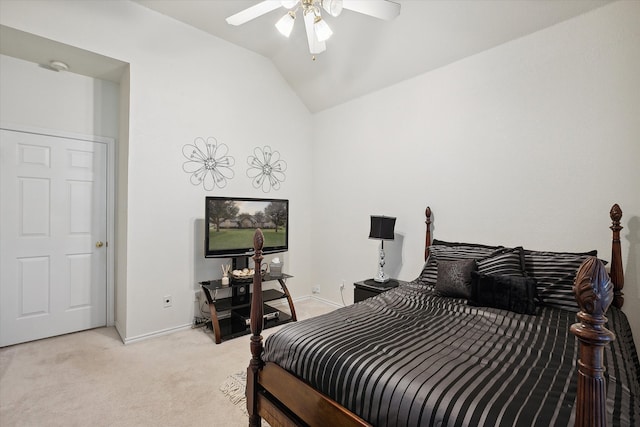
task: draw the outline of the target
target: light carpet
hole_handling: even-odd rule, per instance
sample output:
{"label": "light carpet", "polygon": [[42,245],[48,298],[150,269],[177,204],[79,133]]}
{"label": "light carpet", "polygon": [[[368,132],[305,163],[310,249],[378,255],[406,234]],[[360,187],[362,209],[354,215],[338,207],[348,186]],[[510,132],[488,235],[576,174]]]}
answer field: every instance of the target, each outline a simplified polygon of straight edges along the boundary
{"label": "light carpet", "polygon": [[[121,426],[125,427],[146,426],[212,426],[239,427],[248,425],[242,406],[234,405],[219,389],[230,374],[245,371],[250,359],[249,336],[244,336],[215,345],[212,332],[201,329],[190,329],[124,346],[114,328],[106,327],[8,347],[0,349],[0,423],[1,427],[44,426]],[[298,318],[303,319],[331,311],[335,308],[312,298],[295,303]],[[265,338],[277,327],[263,332]]]}

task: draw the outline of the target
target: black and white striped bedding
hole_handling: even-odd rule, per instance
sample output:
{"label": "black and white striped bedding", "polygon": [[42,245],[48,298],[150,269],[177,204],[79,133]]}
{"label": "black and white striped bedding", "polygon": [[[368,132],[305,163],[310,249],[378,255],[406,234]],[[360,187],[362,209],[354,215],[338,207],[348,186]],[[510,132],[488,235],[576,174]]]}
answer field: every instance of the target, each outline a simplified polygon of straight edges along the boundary
{"label": "black and white striped bedding", "polygon": [[[518,314],[503,310],[468,306],[464,300],[438,297],[430,287],[411,282],[375,297],[322,316],[287,325],[266,339],[263,360],[277,363],[375,426],[528,426],[573,425],[577,380],[576,367],[578,344],[568,327],[576,321],[575,313],[551,307],[542,307],[536,316]],[[606,348],[608,425],[640,426],[640,368],[627,319],[621,311],[611,308],[608,314],[608,327],[618,338]]]}

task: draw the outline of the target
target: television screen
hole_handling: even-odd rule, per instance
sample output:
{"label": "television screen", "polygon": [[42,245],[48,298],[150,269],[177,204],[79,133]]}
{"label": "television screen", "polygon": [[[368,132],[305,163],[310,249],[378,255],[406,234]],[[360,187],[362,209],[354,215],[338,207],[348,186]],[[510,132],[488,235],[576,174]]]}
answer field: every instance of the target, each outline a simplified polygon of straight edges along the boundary
{"label": "television screen", "polygon": [[223,197],[206,197],[205,224],[205,257],[235,257],[253,255],[253,240],[255,229],[260,228],[264,235],[263,253],[267,254],[288,251],[288,224],[289,200],[279,199],[237,198]]}

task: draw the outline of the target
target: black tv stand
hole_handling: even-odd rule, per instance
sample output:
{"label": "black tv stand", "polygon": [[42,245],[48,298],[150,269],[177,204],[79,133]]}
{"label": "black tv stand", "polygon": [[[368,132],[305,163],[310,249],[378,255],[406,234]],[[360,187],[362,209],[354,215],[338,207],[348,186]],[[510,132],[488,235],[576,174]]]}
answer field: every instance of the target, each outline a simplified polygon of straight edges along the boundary
{"label": "black tv stand", "polygon": [[[220,279],[200,282],[204,294],[207,299],[211,316],[211,321],[217,345],[224,340],[235,338],[243,335],[250,334],[249,317],[251,305],[251,294],[249,290],[252,282],[246,281],[232,281],[230,285],[223,287]],[[284,273],[274,278],[267,273],[262,277],[262,282],[278,281],[281,287],[281,291],[273,289],[263,290],[263,302],[274,301],[286,298],[289,306],[290,314],[264,304],[263,308],[264,316],[264,329],[272,327],[297,320],[295,310],[292,299],[285,282],[287,278],[293,277]],[[232,288],[232,297],[217,298],[217,290]],[[230,312],[227,318],[219,319],[218,313]]]}

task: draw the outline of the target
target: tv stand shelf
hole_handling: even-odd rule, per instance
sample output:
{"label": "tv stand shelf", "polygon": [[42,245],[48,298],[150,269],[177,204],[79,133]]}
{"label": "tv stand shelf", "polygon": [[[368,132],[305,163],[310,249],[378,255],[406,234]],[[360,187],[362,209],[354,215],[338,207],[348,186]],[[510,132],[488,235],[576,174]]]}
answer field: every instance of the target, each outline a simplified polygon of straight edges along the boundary
{"label": "tv stand shelf", "polygon": [[[231,284],[223,287],[220,279],[200,282],[209,306],[216,345],[225,340],[234,338],[251,333],[248,320],[251,304],[250,283],[243,282]],[[278,281],[282,290],[269,289],[262,291],[265,317],[264,322],[264,329],[297,320],[295,310],[291,296],[284,280],[293,276],[285,274],[276,277],[265,274],[261,282]],[[265,304],[270,301],[277,301],[286,298],[290,309],[290,314]],[[228,289],[232,289],[232,297],[217,298],[217,291],[221,289]],[[228,318],[219,319],[218,313],[231,312]]]}

